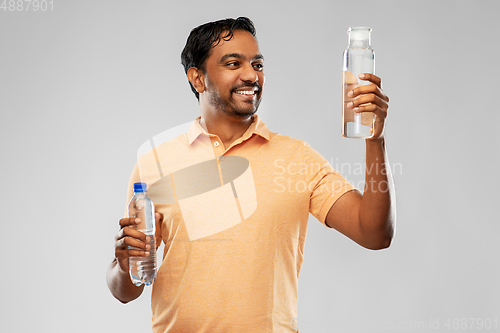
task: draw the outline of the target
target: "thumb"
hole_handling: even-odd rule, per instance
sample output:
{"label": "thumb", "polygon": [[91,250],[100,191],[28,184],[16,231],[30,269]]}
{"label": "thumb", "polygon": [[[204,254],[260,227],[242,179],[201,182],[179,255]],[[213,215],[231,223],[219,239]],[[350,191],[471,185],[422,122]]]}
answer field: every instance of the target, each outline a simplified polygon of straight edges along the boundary
{"label": "thumb", "polygon": [[161,230],[161,226],[163,219],[163,214],[156,212],[155,215],[155,235],[154,235],[156,243],[156,248],[157,250],[160,245],[161,241],[161,239],[162,238],[158,239],[158,236],[161,237]]}
{"label": "thumb", "polygon": [[161,230],[161,224],[163,220],[163,214],[156,212],[155,215],[155,227],[157,231],[160,230]]}

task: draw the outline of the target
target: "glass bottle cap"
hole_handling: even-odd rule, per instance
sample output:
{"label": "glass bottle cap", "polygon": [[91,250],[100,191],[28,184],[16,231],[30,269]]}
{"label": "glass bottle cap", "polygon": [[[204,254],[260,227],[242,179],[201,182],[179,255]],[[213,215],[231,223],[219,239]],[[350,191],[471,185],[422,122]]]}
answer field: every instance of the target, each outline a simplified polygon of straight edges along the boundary
{"label": "glass bottle cap", "polygon": [[347,30],[350,39],[359,41],[364,40],[369,40],[370,38],[370,34],[372,30],[370,27],[349,27]]}

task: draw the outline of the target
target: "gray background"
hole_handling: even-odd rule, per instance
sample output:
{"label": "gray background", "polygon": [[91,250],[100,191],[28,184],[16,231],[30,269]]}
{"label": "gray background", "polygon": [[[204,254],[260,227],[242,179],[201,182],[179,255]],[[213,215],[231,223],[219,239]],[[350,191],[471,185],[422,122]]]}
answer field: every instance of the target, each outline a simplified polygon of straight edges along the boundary
{"label": "gray background", "polygon": [[[389,250],[373,251],[363,249],[342,235],[311,218],[299,288],[299,326],[301,332],[356,332],[479,331],[479,318],[500,326],[499,252],[498,189],[498,75],[499,2],[495,1],[238,1],[70,1],[54,0],[54,11],[0,11],[0,109],[2,113],[2,242],[0,332],[144,332],[150,330],[149,290],[138,300],[123,306],[110,295],[105,282],[106,269],[113,257],[113,243],[124,208],[128,179],[135,162],[137,148],[151,136],[195,118],[200,112],[180,66],[180,52],[191,29],[201,23],[226,17],[249,16],[256,25],[261,50],[266,58],[266,91],[259,113],[271,130],[305,140],[335,165],[343,167],[345,177],[357,185],[364,177],[347,168],[364,162],[364,141],[341,138],[341,55],[347,44],[346,27],[362,24],[373,27],[372,44],[376,54],[376,69],[391,100],[387,125],[387,145],[397,187],[398,213],[396,238]],[[467,329],[452,326],[465,318]]]}

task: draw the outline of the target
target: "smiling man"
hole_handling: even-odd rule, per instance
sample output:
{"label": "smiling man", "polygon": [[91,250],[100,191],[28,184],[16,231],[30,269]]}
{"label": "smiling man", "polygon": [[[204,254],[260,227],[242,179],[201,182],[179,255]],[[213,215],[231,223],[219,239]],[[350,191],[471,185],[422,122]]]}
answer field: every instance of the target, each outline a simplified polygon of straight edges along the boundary
{"label": "smiling man", "polygon": [[[374,137],[366,140],[366,186],[363,195],[330,166],[324,158],[303,141],[271,132],[256,113],[262,97],[265,82],[263,57],[260,51],[252,22],[246,17],[207,23],[192,30],[182,54],[182,61],[191,88],[199,102],[201,115],[192,124],[188,132],[156,147],[137,164],[131,176],[129,190],[136,181],[146,182],[157,211],[156,245],[165,244],[162,264],[152,290],[153,332],[297,332],[301,322],[297,320],[298,275],[301,269],[309,212],[329,228],[334,228],[367,249],[382,249],[388,247],[393,235],[395,214],[394,191],[385,149],[384,128],[389,99],[382,90],[380,78],[369,74],[362,78],[373,84],[354,89],[351,94],[355,101],[349,106],[359,112],[375,113]],[[134,218],[122,218],[115,243],[115,259],[108,270],[108,285],[113,295],[124,304],[140,296],[144,288],[132,285],[128,272],[129,256],[144,256],[148,254],[147,236],[133,228],[137,223]]]}
{"label": "smiling man", "polygon": [[190,48],[185,48],[183,54],[183,63],[187,71],[187,76],[199,100],[201,112],[201,125],[210,133],[217,134],[225,146],[229,147],[231,143],[245,132],[253,121],[252,115],[256,113],[262,97],[264,82],[264,60],[259,51],[258,43],[254,36],[255,32],[250,22],[246,22],[249,30],[239,29],[232,31],[231,35],[227,35],[229,31],[220,31],[221,35],[217,45],[210,49],[209,55],[204,62],[196,66],[192,63],[188,63],[190,57],[188,53]]}

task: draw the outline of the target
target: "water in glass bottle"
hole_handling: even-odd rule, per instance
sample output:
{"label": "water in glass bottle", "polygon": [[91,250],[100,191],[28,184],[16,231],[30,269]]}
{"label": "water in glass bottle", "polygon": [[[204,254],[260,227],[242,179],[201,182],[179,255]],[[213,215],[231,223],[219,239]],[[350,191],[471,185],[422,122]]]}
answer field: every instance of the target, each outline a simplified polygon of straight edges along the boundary
{"label": "water in glass bottle", "polygon": [[373,126],[374,116],[372,112],[367,112],[357,113],[347,107],[347,106],[353,99],[347,96],[348,92],[360,86],[370,84],[372,82],[360,80],[359,75],[363,73],[375,74],[375,56],[370,44],[370,40],[371,28],[365,27],[352,27],[347,29],[349,40],[348,48],[344,51],[343,58],[343,121],[342,136],[350,138],[369,138],[373,136]]}

